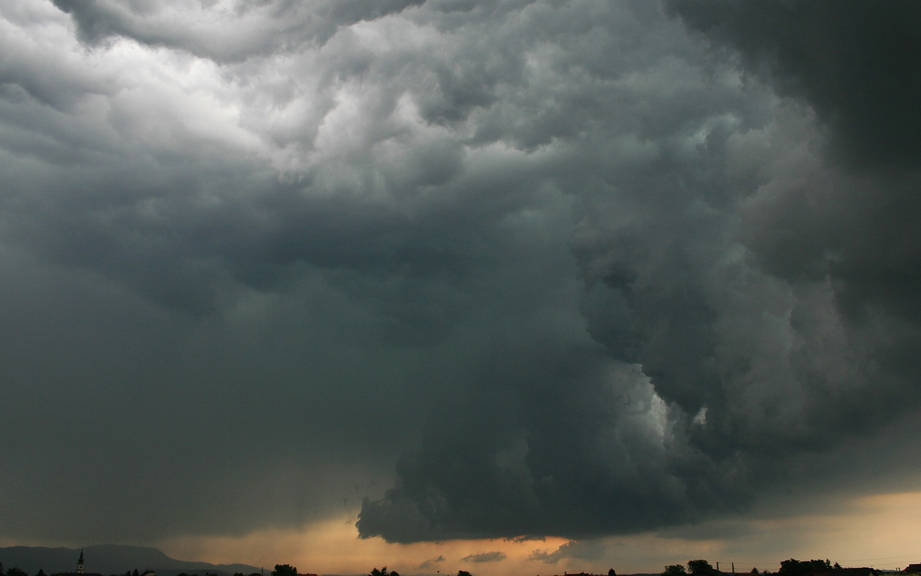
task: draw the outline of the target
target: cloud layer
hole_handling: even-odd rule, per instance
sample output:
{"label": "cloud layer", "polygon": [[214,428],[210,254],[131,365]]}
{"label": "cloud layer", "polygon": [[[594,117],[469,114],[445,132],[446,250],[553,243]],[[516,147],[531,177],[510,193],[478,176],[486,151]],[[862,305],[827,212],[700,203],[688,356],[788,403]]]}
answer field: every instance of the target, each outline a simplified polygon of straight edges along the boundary
{"label": "cloud layer", "polygon": [[[593,536],[673,525],[744,509],[759,498],[818,477],[832,486],[873,454],[847,456],[856,437],[889,438],[887,426],[917,411],[920,242],[911,215],[917,213],[919,100],[913,3],[896,3],[883,14],[859,3],[783,3],[768,7],[715,2],[384,2],[142,2],[5,2],[0,16],[0,165],[6,184],[0,194],[0,363],[6,366],[0,416],[17,434],[4,439],[0,535],[35,538],[147,539],[304,524],[360,505],[359,533],[402,542],[470,537]],[[896,434],[889,443],[904,458],[892,475],[917,473],[910,443]],[[581,542],[534,559],[592,553]]]}

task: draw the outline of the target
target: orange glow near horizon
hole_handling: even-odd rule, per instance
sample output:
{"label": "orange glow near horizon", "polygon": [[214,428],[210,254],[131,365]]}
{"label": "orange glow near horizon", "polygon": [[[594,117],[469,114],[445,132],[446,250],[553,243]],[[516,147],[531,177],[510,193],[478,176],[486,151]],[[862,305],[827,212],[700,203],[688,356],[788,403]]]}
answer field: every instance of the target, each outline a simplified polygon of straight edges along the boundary
{"label": "orange glow near horizon", "polygon": [[[478,574],[508,574],[511,566],[529,565],[540,567],[548,565],[527,559],[533,551],[539,549],[551,552],[569,541],[562,538],[547,538],[542,541],[515,542],[503,539],[459,540],[405,544],[389,543],[380,538],[360,539],[355,526],[355,515],[330,519],[307,527],[300,531],[262,530],[239,537],[190,537],[166,540],[160,543],[161,548],[170,556],[219,563],[240,562],[263,566],[267,572],[277,563],[288,563],[296,566],[301,573],[341,574],[361,574],[369,572],[371,568],[385,566],[404,574],[431,573],[453,574],[462,569]],[[504,561],[477,563],[463,560],[465,556],[499,551],[505,555]],[[528,574],[553,573],[552,566],[548,569],[526,570]],[[440,557],[445,560],[432,563],[430,568],[423,563]]]}
{"label": "orange glow near horizon", "polygon": [[[220,563],[240,562],[265,567],[267,574],[277,562],[296,565],[301,573],[340,574],[367,574],[372,567],[386,566],[405,574],[453,574],[462,569],[479,576],[559,574],[584,570],[603,574],[612,566],[620,573],[659,572],[665,564],[684,563],[693,558],[705,558],[727,570],[733,561],[738,573],[758,569],[776,570],[781,560],[792,557],[801,559],[828,558],[850,567],[868,565],[883,569],[903,568],[907,563],[921,561],[921,491],[852,497],[831,513],[768,518],[740,517],[704,523],[671,532],[648,532],[593,540],[595,553],[578,558],[561,558],[557,563],[549,564],[530,558],[536,549],[551,553],[569,541],[561,538],[520,542],[497,539],[463,540],[407,544],[390,544],[379,538],[358,539],[354,514],[328,519],[297,530],[262,530],[238,537],[196,536],[168,539],[157,544],[172,557]],[[478,563],[462,560],[468,555],[501,551],[506,557],[503,561]],[[426,565],[426,561],[443,556],[443,561]]]}

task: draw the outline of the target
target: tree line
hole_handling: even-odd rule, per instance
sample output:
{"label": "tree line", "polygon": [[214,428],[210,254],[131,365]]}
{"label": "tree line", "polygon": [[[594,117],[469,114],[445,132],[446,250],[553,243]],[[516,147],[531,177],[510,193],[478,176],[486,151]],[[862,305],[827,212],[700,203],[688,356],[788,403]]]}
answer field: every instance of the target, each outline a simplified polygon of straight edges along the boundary
{"label": "tree line", "polygon": [[[782,561],[776,576],[808,576],[814,574],[821,574],[843,570],[838,562],[832,564],[829,559],[824,560],[812,559],[814,560],[800,561],[792,558]],[[666,566],[662,576],[708,576],[713,576],[725,573],[714,568],[708,561],[700,559],[688,561],[686,570],[683,564],[675,564]],[[753,568],[749,574],[755,575],[760,574],[757,568]],[[768,571],[763,574],[770,574]]]}

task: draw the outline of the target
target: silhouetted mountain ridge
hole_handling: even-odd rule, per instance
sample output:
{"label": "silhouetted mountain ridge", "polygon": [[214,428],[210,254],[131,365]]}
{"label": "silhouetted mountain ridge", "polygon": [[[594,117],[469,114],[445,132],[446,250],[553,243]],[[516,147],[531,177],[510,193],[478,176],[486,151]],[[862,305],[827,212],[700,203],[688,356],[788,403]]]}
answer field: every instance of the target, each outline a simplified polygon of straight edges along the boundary
{"label": "silhouetted mountain ridge", "polygon": [[[177,560],[168,556],[158,549],[151,547],[120,545],[95,545],[82,548],[85,556],[85,569],[87,573],[112,574],[121,574],[136,569],[140,571],[152,570],[163,576],[171,576],[181,572],[225,574],[259,572],[260,568],[244,564],[225,564],[217,565],[205,562]],[[48,574],[74,571],[81,548],[15,546],[0,549],[0,562],[6,567],[18,567],[31,575],[41,569]]]}

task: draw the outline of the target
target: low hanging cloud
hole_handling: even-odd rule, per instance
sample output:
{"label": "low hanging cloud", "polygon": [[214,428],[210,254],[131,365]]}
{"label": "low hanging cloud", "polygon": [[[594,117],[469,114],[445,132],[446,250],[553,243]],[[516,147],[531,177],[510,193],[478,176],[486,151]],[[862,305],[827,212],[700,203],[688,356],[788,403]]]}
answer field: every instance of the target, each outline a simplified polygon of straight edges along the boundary
{"label": "low hanging cloud", "polygon": [[581,560],[598,560],[604,556],[605,548],[602,543],[595,541],[570,541],[559,546],[556,550],[550,551],[539,549],[532,551],[528,558],[529,560],[541,562],[547,564],[556,564],[561,560],[573,558]]}
{"label": "low hanging cloud", "polygon": [[887,427],[916,413],[919,328],[916,213],[918,143],[910,138],[921,96],[910,61],[914,3],[901,3],[870,13],[862,3],[788,3],[772,6],[685,2],[389,2],[385,3],[87,2],[13,0],[0,7],[0,123],[0,167],[8,184],[0,194],[0,356],[7,382],[0,392],[0,419],[24,433],[4,443],[0,537],[147,541],[182,534],[238,534],[266,527],[294,527],[360,507],[358,534],[395,541],[563,536],[576,542],[533,557],[542,562],[590,552],[594,536],[672,526],[745,510],[763,497],[820,479],[825,490],[847,486],[853,468],[871,469],[879,453],[850,451],[857,438],[875,439],[892,450],[892,477],[917,471],[910,442]]}
{"label": "low hanging cloud", "polygon": [[418,565],[418,569],[429,570],[435,570],[441,563],[445,562],[445,558],[443,555],[439,555],[439,556],[432,558],[426,560]]}
{"label": "low hanging cloud", "polygon": [[462,558],[462,561],[474,563],[490,563],[499,562],[506,559],[506,555],[500,551],[493,551],[491,552],[477,553],[466,556]]}

